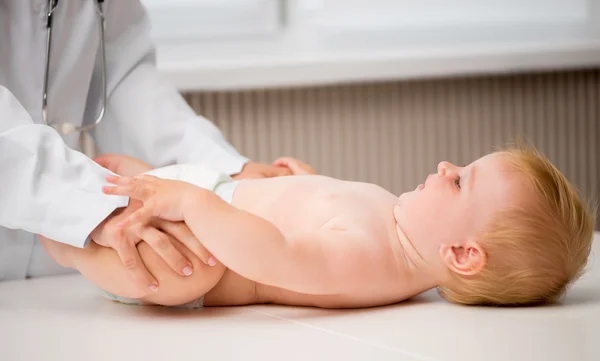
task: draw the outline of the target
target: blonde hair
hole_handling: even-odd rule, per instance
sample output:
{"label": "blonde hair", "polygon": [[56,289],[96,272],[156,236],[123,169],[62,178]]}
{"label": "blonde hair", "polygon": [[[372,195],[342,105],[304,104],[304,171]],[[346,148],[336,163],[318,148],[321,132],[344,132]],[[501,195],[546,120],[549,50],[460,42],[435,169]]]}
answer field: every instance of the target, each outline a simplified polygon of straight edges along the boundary
{"label": "blonde hair", "polygon": [[596,208],[585,204],[577,191],[554,165],[542,154],[534,148],[520,142],[502,151],[510,165],[522,175],[532,194],[511,207],[498,212],[477,239],[487,256],[486,265],[478,275],[465,277],[453,273],[448,284],[438,287],[438,291],[443,298],[454,303],[473,305],[530,305],[557,301],[566,292],[567,288],[585,272],[593,238]]}

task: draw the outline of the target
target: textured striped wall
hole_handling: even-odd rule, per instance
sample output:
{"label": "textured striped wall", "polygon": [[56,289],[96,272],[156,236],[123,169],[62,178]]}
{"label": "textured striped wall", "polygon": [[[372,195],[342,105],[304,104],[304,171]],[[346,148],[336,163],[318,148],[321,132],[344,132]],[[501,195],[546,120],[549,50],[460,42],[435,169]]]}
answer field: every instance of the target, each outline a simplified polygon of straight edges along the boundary
{"label": "textured striped wall", "polygon": [[438,161],[445,160],[465,164],[512,140],[519,134],[526,136],[546,154],[586,196],[597,199],[600,192],[600,70],[585,71],[382,83],[291,89],[186,94],[187,101],[201,114],[214,121],[239,150],[253,159],[267,161],[282,155],[295,156],[310,163],[321,173],[336,177],[377,183],[395,193],[411,190],[436,168]]}

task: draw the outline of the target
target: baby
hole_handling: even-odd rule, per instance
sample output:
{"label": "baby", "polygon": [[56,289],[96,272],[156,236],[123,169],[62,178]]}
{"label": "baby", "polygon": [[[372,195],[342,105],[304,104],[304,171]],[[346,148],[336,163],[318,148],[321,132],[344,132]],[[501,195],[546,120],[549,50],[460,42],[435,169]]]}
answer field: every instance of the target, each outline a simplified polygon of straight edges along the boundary
{"label": "baby", "polygon": [[563,175],[541,153],[521,145],[487,155],[464,167],[441,161],[437,170],[413,191],[396,196],[377,185],[340,180],[315,174],[307,165],[292,159],[287,164],[297,176],[235,181],[204,168],[193,166],[170,166],[161,178],[161,168],[137,177],[109,177],[110,186],[103,189],[106,194],[125,195],[143,202],[144,206],[124,221],[123,225],[148,221],[154,217],[184,222],[219,263],[214,266],[205,265],[181,245],[176,245],[193,263],[195,271],[191,277],[180,277],[142,241],[138,247],[144,263],[160,283],[160,290],[140,300],[115,251],[92,244],[86,249],[70,248],[64,265],[73,267],[117,300],[171,306],[189,304],[204,306],[224,306],[266,303],[334,308],[366,307],[396,303],[436,287],[443,298],[454,303],[473,305],[528,305],[556,301],[584,271],[591,248],[595,217]]}

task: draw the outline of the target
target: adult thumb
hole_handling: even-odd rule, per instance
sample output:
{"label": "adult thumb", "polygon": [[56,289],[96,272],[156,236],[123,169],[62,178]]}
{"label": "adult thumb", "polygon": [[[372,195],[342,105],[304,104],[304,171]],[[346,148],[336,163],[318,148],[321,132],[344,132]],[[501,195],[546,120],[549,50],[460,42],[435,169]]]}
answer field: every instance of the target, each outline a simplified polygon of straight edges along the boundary
{"label": "adult thumb", "polygon": [[94,163],[95,162],[104,168],[105,168],[115,173],[118,173],[118,169],[119,164],[113,156],[109,154],[105,154],[105,155],[98,156],[93,158]]}

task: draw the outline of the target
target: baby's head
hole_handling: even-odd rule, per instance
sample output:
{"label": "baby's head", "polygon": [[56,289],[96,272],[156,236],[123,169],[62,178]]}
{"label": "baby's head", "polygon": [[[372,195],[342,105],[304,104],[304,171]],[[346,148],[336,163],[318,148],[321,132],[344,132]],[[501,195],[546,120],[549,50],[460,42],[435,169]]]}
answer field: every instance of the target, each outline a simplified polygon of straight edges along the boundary
{"label": "baby's head", "polygon": [[584,272],[591,249],[595,217],[571,184],[544,156],[534,149],[521,145],[487,155],[464,167],[456,166],[446,162],[439,163],[437,174],[430,175],[424,185],[400,197],[395,212],[398,225],[416,250],[421,266],[427,268],[437,280],[439,293],[448,301],[463,304],[512,305],[528,305],[555,301],[564,293],[568,286]]}

